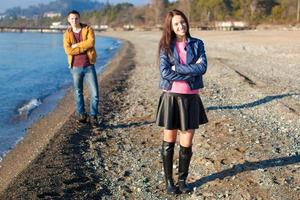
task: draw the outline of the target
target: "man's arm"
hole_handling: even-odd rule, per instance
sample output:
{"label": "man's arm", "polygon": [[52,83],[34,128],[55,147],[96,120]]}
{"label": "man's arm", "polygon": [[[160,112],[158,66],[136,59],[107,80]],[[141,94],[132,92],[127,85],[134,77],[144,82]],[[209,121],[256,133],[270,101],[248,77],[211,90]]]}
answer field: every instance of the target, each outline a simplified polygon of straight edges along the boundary
{"label": "man's arm", "polygon": [[75,47],[72,47],[72,43],[69,36],[68,37],[68,33],[65,33],[64,36],[64,49],[66,54],[68,55],[72,55],[72,56],[80,54],[84,52],[85,50],[83,48],[77,47],[73,48]]}
{"label": "man's arm", "polygon": [[87,40],[82,41],[78,43],[74,44],[74,47],[78,47],[83,49],[87,49],[86,50],[94,47],[95,43],[95,35],[93,29],[89,27],[88,30]]}

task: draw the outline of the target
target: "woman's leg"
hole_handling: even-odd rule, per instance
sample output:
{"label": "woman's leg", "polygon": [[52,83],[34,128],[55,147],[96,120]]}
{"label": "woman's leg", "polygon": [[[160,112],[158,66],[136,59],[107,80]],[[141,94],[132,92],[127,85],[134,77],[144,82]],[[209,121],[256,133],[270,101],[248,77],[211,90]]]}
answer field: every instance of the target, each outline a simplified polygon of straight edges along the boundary
{"label": "woman's leg", "polygon": [[192,191],[192,188],[188,187],[186,184],[186,179],[187,179],[190,162],[192,155],[192,141],[194,136],[195,130],[193,129],[181,133],[180,136],[180,142],[179,161],[179,175],[178,182],[179,188],[182,193],[188,193]]}
{"label": "woman's leg", "polygon": [[180,132],[180,145],[184,147],[191,147],[192,145],[192,141],[194,136],[195,130],[196,129],[192,129],[182,132]]}
{"label": "woman's leg", "polygon": [[171,142],[175,143],[177,138],[177,134],[178,130],[177,129],[175,130],[166,130],[165,128],[163,135],[163,141],[170,142],[171,144]]}
{"label": "woman's leg", "polygon": [[178,193],[178,189],[175,186],[173,178],[173,164],[174,148],[177,136],[177,130],[164,130],[162,147],[161,152],[161,154],[163,162],[164,174],[165,174],[166,188],[167,193],[172,194],[176,194]]}

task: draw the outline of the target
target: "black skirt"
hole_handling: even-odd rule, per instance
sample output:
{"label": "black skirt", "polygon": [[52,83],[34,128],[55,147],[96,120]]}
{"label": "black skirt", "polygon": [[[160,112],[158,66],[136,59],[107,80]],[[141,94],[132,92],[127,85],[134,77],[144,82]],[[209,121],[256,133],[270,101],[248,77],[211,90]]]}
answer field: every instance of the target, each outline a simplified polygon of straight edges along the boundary
{"label": "black skirt", "polygon": [[157,111],[156,120],[156,125],[164,127],[168,130],[173,130],[178,129],[184,131],[191,129],[195,129],[199,128],[199,125],[207,123],[208,121],[203,104],[199,95],[197,94],[179,94],[173,93],[163,92],[160,97]]}

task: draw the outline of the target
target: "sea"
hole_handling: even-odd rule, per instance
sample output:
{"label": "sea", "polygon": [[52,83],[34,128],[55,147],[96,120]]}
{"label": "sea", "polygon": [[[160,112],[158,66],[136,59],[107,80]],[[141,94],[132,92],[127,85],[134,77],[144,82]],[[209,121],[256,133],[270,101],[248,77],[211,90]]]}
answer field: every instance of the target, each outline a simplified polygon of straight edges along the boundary
{"label": "sea", "polygon": [[[26,131],[30,125],[43,116],[55,109],[59,100],[63,98],[69,88],[72,87],[72,78],[68,67],[67,60],[63,47],[63,34],[59,33],[34,33],[30,32],[16,33],[8,33],[4,32],[0,34],[0,160],[20,141],[24,138]],[[122,44],[120,40],[107,37],[96,36],[96,50],[98,55],[96,65],[95,65],[97,73],[101,73],[105,68],[110,60],[115,56]]]}

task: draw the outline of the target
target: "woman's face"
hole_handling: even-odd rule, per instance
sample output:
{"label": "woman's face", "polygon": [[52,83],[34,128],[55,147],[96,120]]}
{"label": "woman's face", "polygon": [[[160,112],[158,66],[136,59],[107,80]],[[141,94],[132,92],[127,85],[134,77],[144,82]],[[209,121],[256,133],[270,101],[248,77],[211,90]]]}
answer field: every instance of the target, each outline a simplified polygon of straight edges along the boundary
{"label": "woman's face", "polygon": [[187,29],[187,24],[183,17],[179,15],[174,15],[172,18],[172,29],[178,38],[179,37],[184,37],[186,35]]}
{"label": "woman's face", "polygon": [[68,17],[68,21],[72,27],[78,27],[80,24],[80,19],[78,15],[77,14],[73,14],[71,13]]}

